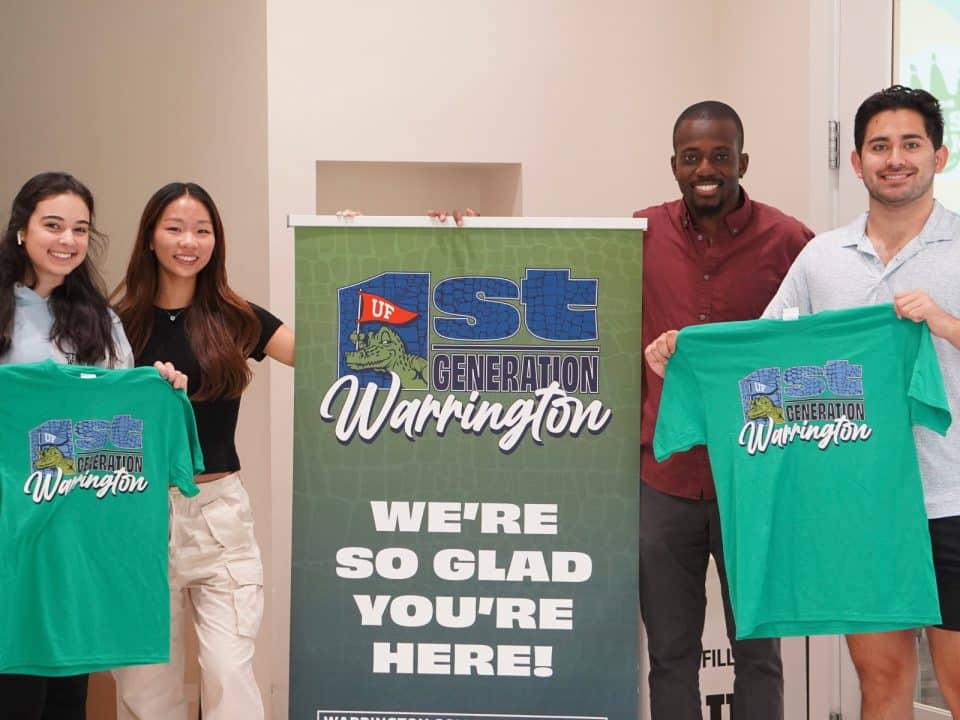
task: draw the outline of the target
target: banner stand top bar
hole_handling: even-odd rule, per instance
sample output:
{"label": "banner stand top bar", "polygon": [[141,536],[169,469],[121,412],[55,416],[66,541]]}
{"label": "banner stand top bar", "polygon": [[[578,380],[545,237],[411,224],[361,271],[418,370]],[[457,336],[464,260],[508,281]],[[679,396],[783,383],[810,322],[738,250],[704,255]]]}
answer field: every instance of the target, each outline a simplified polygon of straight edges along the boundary
{"label": "banner stand top bar", "polygon": [[[648,221],[644,218],[562,217],[463,217],[464,228],[501,229],[581,229],[620,230],[625,229],[646,230]],[[369,216],[363,215],[350,218],[342,218],[335,215],[319,215],[289,214],[287,218],[287,227],[366,227],[427,228],[432,227],[457,228],[451,217],[445,224],[426,216]]]}

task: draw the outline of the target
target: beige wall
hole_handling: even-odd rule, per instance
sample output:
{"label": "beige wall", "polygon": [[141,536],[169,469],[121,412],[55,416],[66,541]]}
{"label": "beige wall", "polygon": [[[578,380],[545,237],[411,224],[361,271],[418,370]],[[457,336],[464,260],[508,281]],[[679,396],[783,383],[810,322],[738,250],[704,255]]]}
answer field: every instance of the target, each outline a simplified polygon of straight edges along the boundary
{"label": "beige wall", "polygon": [[[756,196],[818,226],[826,211],[819,182],[814,182],[824,142],[813,126],[826,120],[822,24],[831,16],[822,0],[802,4],[783,0],[488,0],[471,3],[442,0],[171,0],[167,3],[51,0],[43,3],[13,0],[0,5],[0,46],[5,71],[0,78],[0,95],[7,100],[0,131],[7,140],[0,175],[0,202],[5,210],[18,186],[37,170],[68,168],[90,184],[100,203],[100,225],[114,237],[106,268],[111,284],[119,279],[140,209],[151,191],[167,180],[193,178],[206,185],[220,204],[227,225],[233,286],[292,322],[292,232],[285,227],[285,214],[315,211],[317,161],[520,163],[523,209],[527,215],[624,216],[634,209],[678,196],[668,166],[671,124],[682,107],[706,97],[728,100],[743,114],[751,166],[744,185]],[[268,615],[258,646],[257,671],[273,718],[286,718],[291,488],[292,372],[275,366],[269,375],[263,367],[244,401],[239,443],[268,569]]]}
{"label": "beige wall", "polygon": [[[0,6],[0,95],[5,101],[0,117],[0,137],[4,138],[0,182],[0,213],[5,227],[12,197],[27,178],[43,170],[62,169],[74,173],[92,189],[98,206],[98,225],[112,237],[104,266],[110,288],[120,280],[142,208],[150,194],[167,181],[195,179],[211,192],[223,215],[230,250],[228,265],[232,286],[255,301],[268,303],[266,76],[265,3],[261,0],[167,0],[163,3],[56,0],[5,0]],[[267,414],[268,378],[265,366],[245,396],[238,441],[246,481],[257,510],[258,533],[270,552],[269,428],[261,418]],[[261,652],[256,661],[262,688],[269,691],[269,653]],[[264,636],[274,633],[269,617],[264,627]]]}

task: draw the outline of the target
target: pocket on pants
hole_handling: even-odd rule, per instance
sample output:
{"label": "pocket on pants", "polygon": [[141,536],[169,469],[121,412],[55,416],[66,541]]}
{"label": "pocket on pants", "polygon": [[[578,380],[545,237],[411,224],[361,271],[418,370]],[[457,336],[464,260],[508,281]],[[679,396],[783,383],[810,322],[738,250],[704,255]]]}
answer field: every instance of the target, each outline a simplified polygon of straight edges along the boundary
{"label": "pocket on pants", "polygon": [[227,562],[227,569],[237,586],[234,592],[234,605],[236,614],[238,634],[245,637],[255,638],[259,630],[263,614],[264,602],[262,563],[257,559],[246,559]]}
{"label": "pocket on pants", "polygon": [[228,549],[236,549],[242,547],[251,541],[251,532],[247,525],[227,503],[221,498],[217,498],[205,505],[200,509],[210,533],[219,544]]}

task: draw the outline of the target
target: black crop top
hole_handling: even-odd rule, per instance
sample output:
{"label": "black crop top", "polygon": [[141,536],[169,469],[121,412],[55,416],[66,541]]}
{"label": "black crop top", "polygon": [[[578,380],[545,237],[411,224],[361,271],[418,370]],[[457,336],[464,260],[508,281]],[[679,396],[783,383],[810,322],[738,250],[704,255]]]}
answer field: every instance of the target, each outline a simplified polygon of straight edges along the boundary
{"label": "black crop top", "polygon": [[[234,472],[241,468],[235,445],[235,434],[241,398],[232,398],[219,398],[207,401],[193,402],[199,440],[204,459],[205,473]],[[190,309],[174,310],[155,308],[153,331],[142,354],[136,358],[136,365],[152,365],[155,361],[170,362],[179,370],[188,376],[189,387],[193,389],[199,388],[202,381],[201,369],[184,333],[183,316]],[[253,303],[248,303],[260,322],[261,330],[259,340],[249,356],[260,362],[265,356],[264,348],[283,322],[269,312]]]}

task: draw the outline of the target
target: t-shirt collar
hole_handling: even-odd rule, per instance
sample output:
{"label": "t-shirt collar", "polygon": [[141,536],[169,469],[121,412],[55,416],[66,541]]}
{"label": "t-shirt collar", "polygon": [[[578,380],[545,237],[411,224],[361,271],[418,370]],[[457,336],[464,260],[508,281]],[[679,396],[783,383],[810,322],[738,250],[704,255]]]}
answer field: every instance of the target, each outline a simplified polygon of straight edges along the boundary
{"label": "t-shirt collar", "polygon": [[[935,200],[933,210],[915,240],[919,243],[925,245],[954,239],[952,224],[943,206]],[[857,219],[851,229],[852,231],[843,243],[843,247],[854,247],[863,252],[870,254],[875,254],[873,246],[866,234],[866,228],[869,211]]]}

